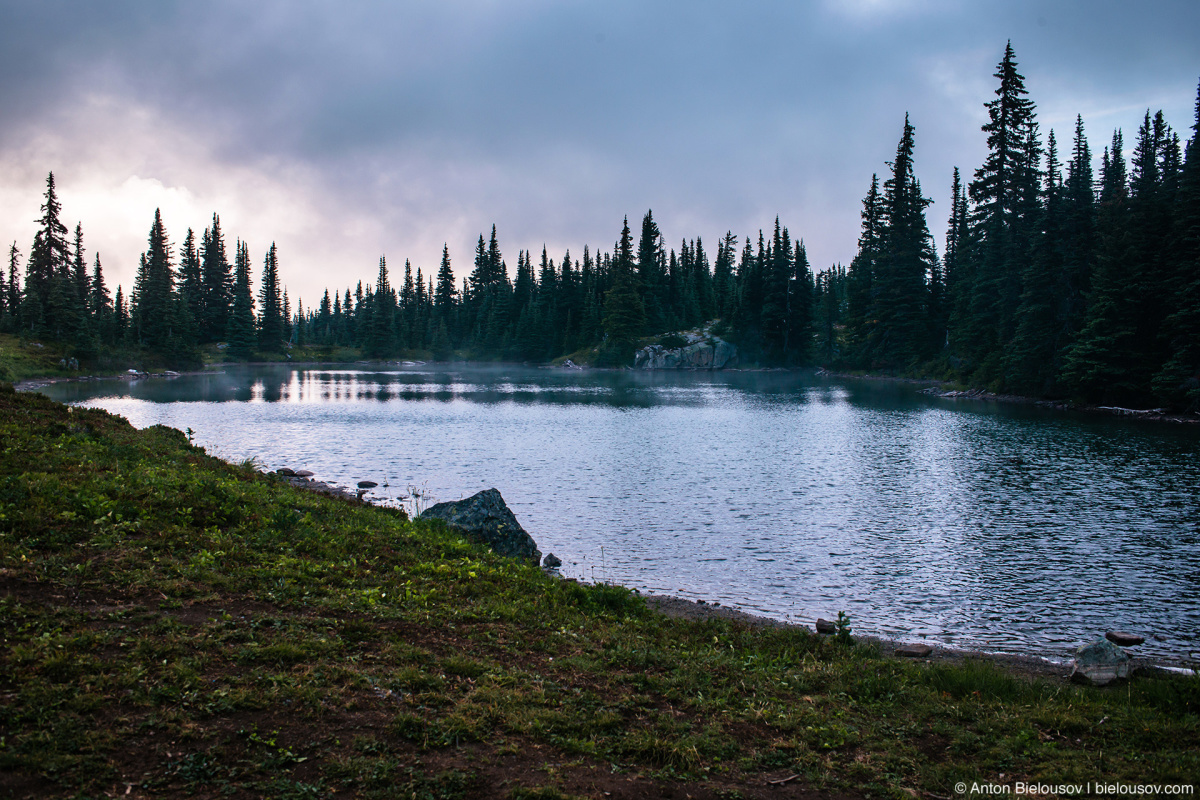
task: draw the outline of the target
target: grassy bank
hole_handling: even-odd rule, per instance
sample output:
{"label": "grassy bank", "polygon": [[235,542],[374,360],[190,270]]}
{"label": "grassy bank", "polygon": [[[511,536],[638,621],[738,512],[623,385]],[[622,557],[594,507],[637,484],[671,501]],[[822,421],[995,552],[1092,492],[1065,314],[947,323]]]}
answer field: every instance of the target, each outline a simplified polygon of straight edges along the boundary
{"label": "grassy bank", "polygon": [[438,525],[408,521],[401,512],[333,500],[292,488],[252,468],[213,460],[171,428],[139,431],[104,411],[75,409],[0,387],[0,796],[405,797],[788,797],[818,792],[843,796],[954,797],[956,782],[1188,782],[1200,773],[1200,682],[1146,679],[1104,690],[1029,680],[980,662],[962,667],[901,662],[876,651],[792,630],[757,628],[721,620],[670,620],[648,610],[641,598],[617,587],[582,587],[486,552]]}

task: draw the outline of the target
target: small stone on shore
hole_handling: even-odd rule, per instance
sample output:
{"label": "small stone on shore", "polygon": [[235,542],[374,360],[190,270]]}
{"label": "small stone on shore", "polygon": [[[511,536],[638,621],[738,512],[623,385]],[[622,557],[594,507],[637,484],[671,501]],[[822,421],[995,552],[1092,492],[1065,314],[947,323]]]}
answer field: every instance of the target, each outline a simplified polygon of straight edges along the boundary
{"label": "small stone on shore", "polygon": [[548,569],[556,569],[562,566],[562,561],[554,553],[548,553],[543,560],[543,566]]}
{"label": "small stone on shore", "polygon": [[1145,642],[1144,637],[1120,631],[1108,631],[1105,636],[1107,640],[1119,646],[1126,647],[1139,645]]}
{"label": "small stone on shore", "polygon": [[288,477],[293,477],[297,474],[291,469],[286,467],[282,467],[276,470],[277,474],[282,475]]}
{"label": "small stone on shore", "polygon": [[364,490],[369,489],[375,488],[379,485],[376,482],[364,480],[357,483],[357,487]]}
{"label": "small stone on shore", "polygon": [[295,472],[295,476],[305,478],[311,477],[315,474],[311,471],[307,470],[299,470]]}
{"label": "small stone on shore", "polygon": [[816,622],[816,629],[819,634],[832,634],[836,632],[836,626],[833,622],[823,619],[818,619]]}
{"label": "small stone on shore", "polygon": [[907,644],[899,646],[895,649],[895,655],[901,657],[922,658],[927,657],[933,653],[933,648],[929,645],[917,643]]}

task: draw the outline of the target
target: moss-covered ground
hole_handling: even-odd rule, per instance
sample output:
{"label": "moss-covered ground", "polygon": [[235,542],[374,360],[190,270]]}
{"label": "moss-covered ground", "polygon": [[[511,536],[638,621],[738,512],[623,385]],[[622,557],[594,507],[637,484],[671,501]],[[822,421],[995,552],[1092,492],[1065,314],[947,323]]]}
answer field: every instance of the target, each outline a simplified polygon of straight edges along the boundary
{"label": "moss-covered ground", "polygon": [[438,524],[408,521],[400,512],[307,494],[257,470],[212,459],[171,428],[139,430],[100,410],[74,409],[0,385],[0,795],[20,797],[307,797],[504,798],[619,797],[956,797],[955,783],[1188,783],[1200,775],[1200,681],[1144,679],[1104,690],[1029,679],[981,661],[959,666],[903,662],[865,646],[819,638],[801,630],[752,627],[725,620],[677,621],[650,611],[640,597],[618,587],[577,585],[485,551]]}

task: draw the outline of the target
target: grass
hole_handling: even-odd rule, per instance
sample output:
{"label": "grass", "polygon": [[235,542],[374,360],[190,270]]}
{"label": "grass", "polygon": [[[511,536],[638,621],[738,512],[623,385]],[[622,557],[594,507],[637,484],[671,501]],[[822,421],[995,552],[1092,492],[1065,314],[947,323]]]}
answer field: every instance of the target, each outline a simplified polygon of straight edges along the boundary
{"label": "grass", "polygon": [[59,361],[68,356],[66,350],[54,343],[44,343],[24,340],[10,334],[0,334],[0,381],[14,382],[34,377],[55,377],[80,374],[60,366]]}
{"label": "grass", "polygon": [[1200,773],[1200,680],[1141,680],[1104,690],[1027,679],[984,661],[952,666],[901,662],[864,645],[819,638],[804,631],[663,618],[625,589],[565,582],[467,542],[440,524],[409,521],[402,513],[307,494],[253,468],[212,459],[171,428],[138,430],[104,411],[72,408],[0,387],[0,794],[43,797],[124,796],[543,798],[659,795],[753,798],[802,791],[878,797],[954,797],[954,783],[1070,782],[1187,783]]}

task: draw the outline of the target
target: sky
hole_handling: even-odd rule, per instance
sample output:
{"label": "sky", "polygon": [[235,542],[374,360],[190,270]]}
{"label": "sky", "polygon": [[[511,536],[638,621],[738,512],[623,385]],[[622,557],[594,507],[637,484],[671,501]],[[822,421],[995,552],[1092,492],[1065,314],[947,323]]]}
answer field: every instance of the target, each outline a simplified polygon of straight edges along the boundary
{"label": "sky", "polygon": [[1191,137],[1200,68],[1200,2],[894,0],[792,0],[775,2],[511,0],[346,1],[0,0],[0,242],[29,253],[48,172],[54,172],[67,226],[82,223],[88,257],[99,251],[108,284],[130,286],[157,207],[176,246],[191,226],[198,237],[217,212],[229,242],[247,240],[257,279],[265,252],[275,241],[288,294],[311,308],[323,290],[374,281],[382,255],[394,276],[408,259],[427,274],[436,271],[444,243],[460,278],[470,273],[475,241],[495,224],[511,276],[520,249],[581,258],[583,246],[610,251],[627,215],[634,230],[650,208],[670,247],[700,236],[711,258],[724,232],[755,237],[779,216],[819,270],[854,257],[862,198],[895,153],[906,112],[916,129],[915,173],[933,203],[927,217],[940,248],[948,214],[952,169],[971,175],[986,155],[984,103],[994,97],[996,67],[1010,39],[1044,133],[1053,128],[1066,154],[1080,113],[1096,157],[1120,127],[1130,150],[1143,115],[1160,109],[1183,140]]}

